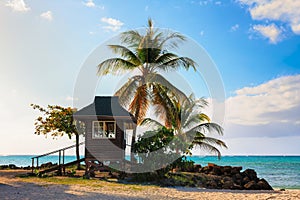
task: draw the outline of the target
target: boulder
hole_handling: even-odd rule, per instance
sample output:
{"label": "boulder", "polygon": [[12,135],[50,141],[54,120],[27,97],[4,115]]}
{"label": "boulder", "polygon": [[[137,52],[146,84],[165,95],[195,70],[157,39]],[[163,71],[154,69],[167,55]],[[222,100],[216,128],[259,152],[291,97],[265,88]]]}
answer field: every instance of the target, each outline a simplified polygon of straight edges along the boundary
{"label": "boulder", "polygon": [[225,181],[222,185],[222,189],[232,189],[234,186],[234,182],[231,180],[227,180],[229,181]]}
{"label": "boulder", "polygon": [[17,166],[13,164],[9,164],[8,168],[11,169],[18,169],[18,167]]}
{"label": "boulder", "polygon": [[219,175],[217,176],[222,175],[222,171],[220,166],[214,166],[212,169],[211,174],[215,175]]}
{"label": "boulder", "polygon": [[201,169],[201,165],[199,164],[195,164],[194,167],[194,172],[199,172]]}
{"label": "boulder", "polygon": [[244,185],[244,188],[248,190],[259,190],[260,188],[258,184],[254,181],[253,180],[249,182]]}
{"label": "boulder", "polygon": [[248,177],[251,181],[254,180],[252,181],[257,181],[258,180],[257,176],[257,172],[256,174],[255,170],[251,169],[246,169],[243,173],[242,171],[242,174],[244,177]]}
{"label": "boulder", "polygon": [[222,167],[224,169],[222,170],[224,175],[230,175],[232,170],[232,167],[230,166],[226,166]]}
{"label": "boulder", "polygon": [[193,171],[197,173],[190,172],[170,173],[169,176],[170,180],[164,182],[165,185],[176,186],[181,186],[202,187],[210,189],[220,189],[243,190],[273,190],[269,183],[264,179],[259,179],[255,170],[251,169],[247,169],[241,173],[242,167],[220,166],[216,165],[210,162],[209,165],[201,168],[201,165],[195,166]]}
{"label": "boulder", "polygon": [[217,166],[216,164],[212,163],[208,163],[208,167],[212,167]]}
{"label": "boulder", "polygon": [[242,169],[242,167],[232,167],[231,172],[232,175],[239,174]]}
{"label": "boulder", "polygon": [[260,179],[257,184],[259,186],[260,190],[273,190],[273,189],[265,179]]}

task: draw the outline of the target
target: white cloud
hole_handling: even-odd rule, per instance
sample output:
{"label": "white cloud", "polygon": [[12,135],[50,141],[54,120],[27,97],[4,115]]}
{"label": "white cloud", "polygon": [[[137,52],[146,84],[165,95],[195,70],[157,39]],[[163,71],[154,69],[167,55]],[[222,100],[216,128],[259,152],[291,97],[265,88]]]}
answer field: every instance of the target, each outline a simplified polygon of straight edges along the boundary
{"label": "white cloud", "polygon": [[299,117],[300,109],[300,75],[296,75],[294,76],[286,76],[278,78],[272,80],[254,87],[246,87],[236,91],[236,96],[231,97],[226,100],[226,118],[224,127],[225,131],[225,138],[241,138],[250,137],[263,138],[294,137],[300,137],[300,115]]}
{"label": "white cloud", "polygon": [[239,28],[239,24],[237,24],[233,25],[230,29],[230,31],[232,31],[233,32],[238,30]]}
{"label": "white cloud", "polygon": [[282,36],[282,29],[278,28],[275,24],[270,24],[272,25],[254,25],[252,28],[253,31],[258,33],[263,36],[263,37],[268,38],[270,43],[275,44],[279,42],[281,40]]}
{"label": "white cloud", "polygon": [[103,17],[102,19],[101,17],[101,21],[107,24],[107,25],[102,27],[106,30],[114,31],[114,32],[119,30],[123,25],[124,23],[119,20],[116,19]]}
{"label": "white cloud", "polygon": [[92,1],[94,0],[89,0],[85,2],[84,1],[84,5],[88,7],[95,7],[96,6],[94,2]]}
{"label": "white cloud", "polygon": [[261,125],[268,124],[276,122],[281,123],[284,121],[284,123],[288,123],[295,124],[296,121],[299,121],[299,116],[297,113],[300,109],[300,75],[293,76],[288,76],[277,78],[263,84],[253,87],[246,87],[236,91],[236,96],[228,98],[226,103],[227,113],[227,121],[230,123],[242,125]]}
{"label": "white cloud", "polygon": [[249,8],[250,13],[253,19],[258,20],[268,20],[282,22],[287,24],[295,34],[300,34],[300,1],[298,0],[237,0],[240,4],[248,6]]}
{"label": "white cloud", "polygon": [[98,8],[102,10],[104,10],[104,6],[96,5],[94,1],[95,0],[88,0],[84,2],[82,2],[84,6],[85,5],[86,7],[93,8]]}
{"label": "white cloud", "polygon": [[43,13],[40,15],[40,17],[45,19],[49,21],[52,21],[53,19],[53,15],[51,11],[47,11]]}
{"label": "white cloud", "polygon": [[24,1],[25,0],[9,0],[5,5],[8,7],[12,8],[13,11],[22,12],[26,12],[30,10],[30,9],[26,4]]}

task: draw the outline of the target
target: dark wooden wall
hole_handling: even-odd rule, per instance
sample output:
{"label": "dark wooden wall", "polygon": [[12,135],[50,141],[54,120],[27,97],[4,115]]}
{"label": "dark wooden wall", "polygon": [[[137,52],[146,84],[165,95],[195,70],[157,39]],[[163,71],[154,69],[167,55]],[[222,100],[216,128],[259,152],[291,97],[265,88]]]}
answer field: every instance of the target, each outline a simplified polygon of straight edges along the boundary
{"label": "dark wooden wall", "polygon": [[[103,138],[101,139],[92,139],[92,124],[94,120],[89,120],[85,121],[86,126],[85,145],[85,158],[90,159],[95,159],[100,161],[104,161],[108,160],[112,161],[117,160],[123,160],[125,156],[125,145],[124,134],[123,130],[124,124],[127,120],[121,119],[117,119],[116,122],[116,138],[114,139]],[[108,119],[102,120],[104,119],[97,119],[100,121],[114,121]]]}

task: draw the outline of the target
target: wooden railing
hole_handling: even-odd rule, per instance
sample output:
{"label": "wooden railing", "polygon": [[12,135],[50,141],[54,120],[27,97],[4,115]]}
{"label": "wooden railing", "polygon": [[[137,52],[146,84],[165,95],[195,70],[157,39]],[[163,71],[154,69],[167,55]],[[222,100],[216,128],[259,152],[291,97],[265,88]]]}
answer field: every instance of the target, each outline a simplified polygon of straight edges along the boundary
{"label": "wooden railing", "polygon": [[[76,147],[76,145],[71,145],[73,146],[70,146],[54,151],[44,154],[34,157],[30,158],[32,159],[32,174],[34,170],[34,169],[38,169],[39,167],[39,158],[47,156],[53,154],[58,153],[58,166],[66,165],[65,164],[65,150],[66,150]],[[80,144],[79,142],[79,146],[83,145],[84,143],[85,142],[81,142]],[[35,165],[36,162],[36,167]]]}

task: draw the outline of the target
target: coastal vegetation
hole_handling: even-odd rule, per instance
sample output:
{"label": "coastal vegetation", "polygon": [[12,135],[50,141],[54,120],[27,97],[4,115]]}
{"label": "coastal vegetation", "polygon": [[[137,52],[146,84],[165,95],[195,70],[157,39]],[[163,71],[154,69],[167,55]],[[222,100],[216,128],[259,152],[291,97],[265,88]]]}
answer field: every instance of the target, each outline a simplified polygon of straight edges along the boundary
{"label": "coastal vegetation", "polygon": [[[54,138],[61,137],[67,135],[71,139],[75,135],[76,147],[76,158],[78,162],[80,160],[79,145],[79,140],[80,134],[84,134],[84,123],[74,120],[73,115],[76,110],[69,107],[65,107],[54,105],[49,105],[45,108],[35,104],[31,104],[32,108],[40,111],[43,114],[37,118],[34,124],[35,126],[35,134],[39,135],[43,135],[47,136],[48,134]],[[80,167],[80,163],[78,163],[78,170]]]}

